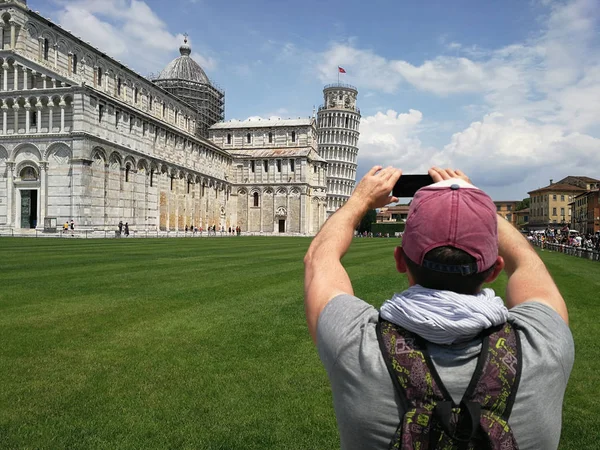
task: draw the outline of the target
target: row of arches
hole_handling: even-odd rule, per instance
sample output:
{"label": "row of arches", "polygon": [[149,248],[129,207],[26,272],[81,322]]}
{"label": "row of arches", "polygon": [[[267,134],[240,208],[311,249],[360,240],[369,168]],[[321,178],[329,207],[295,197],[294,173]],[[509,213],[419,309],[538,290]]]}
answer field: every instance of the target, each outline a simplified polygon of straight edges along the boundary
{"label": "row of arches", "polygon": [[230,217],[228,207],[231,191],[230,185],[222,180],[198,173],[161,161],[122,153],[116,150],[109,152],[97,146],[92,153],[89,195],[92,203],[91,209],[95,212],[95,226],[107,227],[119,221],[128,221],[132,229],[184,230],[185,226],[205,227],[210,226],[230,226]]}
{"label": "row of arches", "polygon": [[360,123],[360,116],[355,113],[348,113],[332,112],[322,111],[318,117],[318,129],[331,128],[340,128],[358,131]]}
{"label": "row of arches", "polygon": [[357,148],[358,140],[358,133],[354,131],[333,131],[320,129],[318,136],[318,144],[339,144],[352,146]]}
{"label": "row of arches", "polygon": [[[101,147],[97,147],[92,151],[91,160],[111,167],[130,172],[138,170],[149,175],[160,174],[165,174],[170,178],[179,179],[183,179],[193,184],[199,184],[222,191],[231,192],[231,185],[223,181],[210,176],[197,173],[175,166],[163,161],[150,159],[143,157],[137,158],[130,154],[125,155],[118,151],[113,151],[109,154]],[[152,188],[153,180],[148,180]]]}
{"label": "row of arches", "polygon": [[1,131],[3,135],[12,134],[51,133],[60,133],[72,131],[72,95],[54,95],[28,96],[0,99],[0,109],[2,113],[2,122]]}
{"label": "row of arches", "polygon": [[347,162],[351,163],[356,164],[358,149],[355,147],[337,146],[333,147],[323,146],[320,149],[320,156],[322,157],[331,163],[333,161]]}
{"label": "row of arches", "polygon": [[350,180],[354,182],[356,175],[356,166],[347,164],[329,164],[328,169],[328,182],[330,178],[344,178]]}
{"label": "row of arches", "polygon": [[70,84],[60,79],[32,69],[23,64],[19,63],[13,58],[0,59],[2,70],[0,73],[0,90],[5,92],[8,91],[25,90],[46,89],[66,87],[70,87]]}
{"label": "row of arches", "polygon": [[69,77],[79,78],[100,90],[120,100],[139,108],[152,115],[189,132],[194,133],[197,125],[195,115],[192,109],[183,107],[178,101],[161,90],[157,89],[151,82],[136,74],[114,63],[109,59],[77,44],[72,40],[31,19],[25,26],[30,38],[39,42],[39,61],[57,71],[64,70]]}
{"label": "row of arches", "polygon": [[272,233],[276,232],[285,233],[314,234],[319,230],[325,219],[326,214],[325,197],[320,195],[313,195],[303,192],[299,187],[281,187],[275,188],[268,186],[252,186],[248,188],[241,188],[237,190],[237,221],[242,231]]}

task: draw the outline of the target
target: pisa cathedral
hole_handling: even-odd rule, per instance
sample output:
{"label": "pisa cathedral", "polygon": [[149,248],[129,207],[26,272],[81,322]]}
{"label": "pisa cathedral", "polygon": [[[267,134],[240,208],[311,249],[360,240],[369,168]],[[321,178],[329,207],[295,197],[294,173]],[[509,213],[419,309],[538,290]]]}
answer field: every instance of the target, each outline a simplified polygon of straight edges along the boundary
{"label": "pisa cathedral", "polygon": [[119,221],[128,222],[132,231],[184,230],[186,226],[225,228],[239,226],[243,232],[281,233],[296,235],[315,235],[327,217],[345,202],[355,186],[360,116],[356,103],[357,89],[341,83],[324,87],[324,102],[315,118],[279,120],[224,121],[225,95],[209,79],[201,67],[190,57],[191,50],[185,41],[178,56],[155,79],[147,79],[28,8],[26,0],[0,0],[0,104],[2,124],[0,131],[0,229],[43,229],[46,222],[59,223],[74,220],[80,230],[113,230]]}

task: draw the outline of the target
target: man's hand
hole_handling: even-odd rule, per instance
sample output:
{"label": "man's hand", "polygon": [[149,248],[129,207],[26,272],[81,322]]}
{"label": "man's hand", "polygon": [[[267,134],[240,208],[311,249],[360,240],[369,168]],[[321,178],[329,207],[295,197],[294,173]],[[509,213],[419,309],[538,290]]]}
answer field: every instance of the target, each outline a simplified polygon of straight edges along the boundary
{"label": "man's hand", "polygon": [[382,207],[388,204],[398,201],[398,198],[390,195],[391,191],[401,175],[401,171],[390,166],[384,169],[380,166],[374,166],[363,178],[356,187],[354,192],[348,201],[354,201],[364,206],[365,212],[368,210]]}
{"label": "man's hand", "polygon": [[462,171],[458,170],[454,170],[449,168],[445,169],[441,169],[436,167],[432,167],[428,172],[431,177],[435,183],[445,180],[456,178],[460,178],[469,183],[472,184],[470,180],[467,175],[465,175]]}

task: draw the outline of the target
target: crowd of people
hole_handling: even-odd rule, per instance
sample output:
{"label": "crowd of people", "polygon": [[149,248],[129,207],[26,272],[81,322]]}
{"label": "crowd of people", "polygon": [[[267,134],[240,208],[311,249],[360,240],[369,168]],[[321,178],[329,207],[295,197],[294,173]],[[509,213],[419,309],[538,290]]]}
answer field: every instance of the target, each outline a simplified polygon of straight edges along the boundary
{"label": "crowd of people", "polygon": [[[218,231],[222,235],[226,234],[233,236],[241,236],[241,227],[237,226],[225,228],[224,226],[221,226],[220,229],[215,225],[208,226],[205,231],[202,227],[198,227],[193,225],[189,226],[186,223],[185,228],[185,233],[192,233],[192,235],[201,234],[206,231],[208,236],[216,236]],[[130,233],[129,228],[128,222],[124,223],[120,220],[117,226],[118,230],[117,234],[119,237],[122,236],[128,237]],[[65,230],[68,230],[68,223],[65,223]],[[71,229],[73,229],[73,221],[71,221]]]}
{"label": "crowd of people", "polygon": [[543,248],[547,244],[557,244],[593,250],[600,251],[600,233],[590,234],[592,233],[582,234],[575,230],[571,230],[567,227],[560,228],[554,228],[548,227],[544,230],[536,231],[530,231],[527,239],[534,244]]}

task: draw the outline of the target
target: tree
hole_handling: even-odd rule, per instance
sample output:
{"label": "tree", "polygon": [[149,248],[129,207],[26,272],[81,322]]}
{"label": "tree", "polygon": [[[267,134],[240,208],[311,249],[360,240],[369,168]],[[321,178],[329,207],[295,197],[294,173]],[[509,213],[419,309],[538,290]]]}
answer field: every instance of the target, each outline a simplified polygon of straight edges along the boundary
{"label": "tree", "polygon": [[528,197],[519,202],[516,207],[516,210],[519,211],[530,207],[530,198]]}
{"label": "tree", "polygon": [[377,211],[375,210],[369,210],[361,220],[361,221],[358,227],[358,232],[361,233],[366,232],[364,231],[369,232],[371,231],[371,224],[376,222]]}

